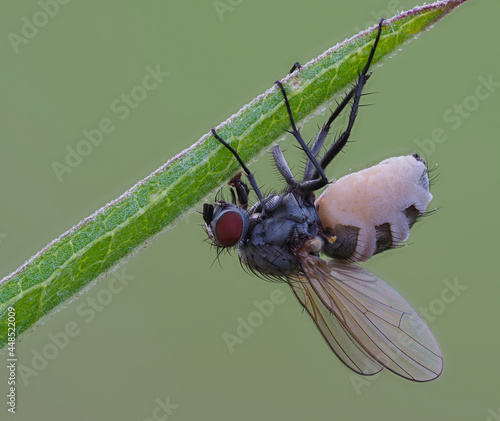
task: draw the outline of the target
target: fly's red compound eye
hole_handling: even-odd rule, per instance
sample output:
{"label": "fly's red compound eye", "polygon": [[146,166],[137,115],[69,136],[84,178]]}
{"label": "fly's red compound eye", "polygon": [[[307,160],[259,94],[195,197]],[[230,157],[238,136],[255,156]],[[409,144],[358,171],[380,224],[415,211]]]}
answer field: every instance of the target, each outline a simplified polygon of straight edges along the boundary
{"label": "fly's red compound eye", "polygon": [[215,236],[219,244],[224,247],[230,247],[235,245],[241,238],[243,234],[244,226],[245,225],[241,213],[237,211],[225,211],[218,219],[215,226]]}

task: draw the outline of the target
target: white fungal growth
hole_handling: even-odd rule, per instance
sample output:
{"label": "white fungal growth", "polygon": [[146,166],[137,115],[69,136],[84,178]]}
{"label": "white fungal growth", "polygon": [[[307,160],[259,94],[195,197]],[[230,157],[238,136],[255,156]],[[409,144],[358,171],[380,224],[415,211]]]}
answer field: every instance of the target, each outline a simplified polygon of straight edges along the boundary
{"label": "white fungal growth", "polygon": [[425,161],[412,155],[388,158],[379,164],[358,172],[347,175],[331,185],[317,200],[315,204],[324,229],[330,228],[335,233],[336,225],[353,226],[359,228],[358,239],[356,249],[357,260],[364,260],[372,256],[376,249],[376,227],[389,222],[394,246],[408,238],[410,226],[405,210],[413,205],[420,214],[425,213],[426,208],[432,197],[429,191],[429,184]]}

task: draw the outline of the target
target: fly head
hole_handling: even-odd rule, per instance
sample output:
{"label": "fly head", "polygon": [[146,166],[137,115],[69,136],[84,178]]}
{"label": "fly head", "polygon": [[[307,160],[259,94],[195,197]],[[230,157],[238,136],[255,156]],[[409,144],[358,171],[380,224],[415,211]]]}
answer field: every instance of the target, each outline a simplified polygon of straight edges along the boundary
{"label": "fly head", "polygon": [[205,203],[203,207],[203,216],[207,233],[213,244],[219,247],[226,248],[235,246],[244,239],[247,233],[249,224],[249,219],[248,212],[241,207],[235,204],[223,201],[219,201],[214,204]]}

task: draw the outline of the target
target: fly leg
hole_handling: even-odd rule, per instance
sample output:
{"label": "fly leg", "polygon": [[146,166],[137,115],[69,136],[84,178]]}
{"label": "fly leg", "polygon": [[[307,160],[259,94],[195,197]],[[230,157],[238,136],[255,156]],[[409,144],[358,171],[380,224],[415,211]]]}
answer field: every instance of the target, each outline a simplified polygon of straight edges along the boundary
{"label": "fly leg", "polygon": [[289,74],[293,73],[293,72],[302,68],[301,64],[298,62],[296,62],[292,67],[289,72]]}
{"label": "fly leg", "polygon": [[[330,117],[318,134],[311,148],[308,147],[296,126],[286,92],[280,81],[275,82],[282,92],[290,121],[292,129],[290,132],[296,139],[308,157],[303,182],[295,185],[302,191],[313,191],[321,188],[328,184],[328,180],[325,174],[324,170],[345,145],[349,137],[356,118],[362,91],[370,75],[368,72],[376,50],[381,34],[383,19],[381,19],[379,23],[377,35],[369,56],[368,60],[359,76],[356,84],[332,113]],[[353,102],[348,125],[346,129],[326,152],[320,162],[316,158],[324,142],[333,122],[353,98]],[[276,161],[281,173],[285,176],[279,165],[278,161]]]}
{"label": "fly leg", "polygon": [[[374,44],[371,49],[369,57],[364,68],[358,77],[357,83],[351,91],[332,114],[327,122],[320,131],[313,146],[313,151],[318,143],[317,149],[323,143],[333,121],[347,104],[352,97],[354,97],[347,127],[345,130],[325,153],[320,162],[321,169],[324,170],[347,143],[349,137],[356,118],[363,89],[370,75],[368,72],[381,36],[383,20],[382,18],[379,23],[378,30]],[[313,180],[318,178],[322,179],[323,173],[316,168],[311,178]]]}
{"label": "fly leg", "polygon": [[[349,103],[353,97],[357,89],[357,85],[355,85],[337,106],[330,116],[328,120],[322,127],[315,139],[311,147],[311,151],[316,158],[325,141],[329,131],[332,123],[336,119]],[[307,160],[304,175],[304,180],[309,180],[313,179],[314,172],[314,168],[312,162]],[[368,79],[369,75],[368,73],[367,77]]]}
{"label": "fly leg", "polygon": [[259,188],[256,182],[255,178],[238,154],[231,146],[220,137],[213,128],[211,131],[215,138],[233,154],[238,161],[242,168],[246,174],[252,187],[256,194],[263,208],[265,208],[263,201],[263,197]]}
{"label": "fly leg", "polygon": [[[284,98],[285,105],[287,110],[292,130],[288,132],[293,135],[298,142],[301,148],[306,154],[309,160],[314,166],[318,174],[318,179],[306,181],[297,185],[298,188],[303,191],[314,191],[328,184],[328,180],[322,168],[310,149],[305,142],[296,126],[293,116],[288,98],[285,89],[280,81],[276,81],[275,83],[281,91]],[[281,173],[280,164],[276,162]]]}

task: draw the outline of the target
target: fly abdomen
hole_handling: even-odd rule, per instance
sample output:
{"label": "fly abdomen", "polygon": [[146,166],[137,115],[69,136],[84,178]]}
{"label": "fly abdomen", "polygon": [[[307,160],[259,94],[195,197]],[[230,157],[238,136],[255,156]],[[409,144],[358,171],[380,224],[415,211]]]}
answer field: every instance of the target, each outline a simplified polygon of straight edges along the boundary
{"label": "fly abdomen", "polygon": [[378,253],[395,247],[400,243],[407,240],[410,228],[425,211],[432,197],[429,191],[429,183],[426,163],[417,154],[406,156],[396,157],[385,160],[379,164],[359,172],[347,175],[331,185],[318,199],[315,204],[326,238],[323,252],[330,257],[352,262],[365,260]]}
{"label": "fly abdomen", "polygon": [[359,232],[360,228],[353,226],[348,226],[337,224],[334,230],[329,233],[330,241],[325,241],[325,244],[323,248],[323,252],[330,257],[334,257],[343,261],[351,261],[356,254],[356,250],[358,246]]}

